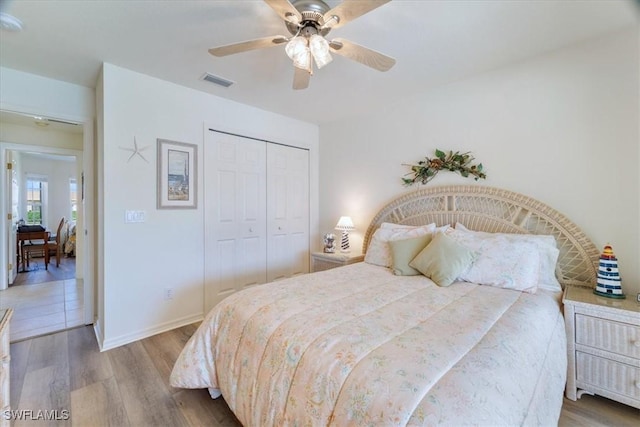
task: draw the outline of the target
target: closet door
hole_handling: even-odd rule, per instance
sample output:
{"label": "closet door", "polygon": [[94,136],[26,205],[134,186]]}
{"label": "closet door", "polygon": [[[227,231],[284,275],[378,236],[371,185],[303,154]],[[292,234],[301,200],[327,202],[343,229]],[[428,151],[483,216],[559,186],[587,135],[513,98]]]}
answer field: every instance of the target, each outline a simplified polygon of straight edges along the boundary
{"label": "closet door", "polygon": [[267,282],[309,272],[309,154],[307,150],[275,144],[267,144]]}
{"label": "closet door", "polygon": [[205,221],[205,310],[207,311],[228,295],[249,286],[264,283],[266,279],[266,191],[265,187],[266,155],[266,142],[209,131],[204,145],[205,185],[204,189]]}

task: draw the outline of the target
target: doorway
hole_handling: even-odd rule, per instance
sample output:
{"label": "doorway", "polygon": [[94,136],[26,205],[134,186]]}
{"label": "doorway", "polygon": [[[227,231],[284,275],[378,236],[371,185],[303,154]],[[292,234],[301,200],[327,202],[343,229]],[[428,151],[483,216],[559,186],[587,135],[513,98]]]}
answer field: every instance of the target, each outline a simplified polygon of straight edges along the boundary
{"label": "doorway", "polygon": [[[0,143],[0,157],[7,168],[0,181],[3,191],[7,196],[2,202],[2,216],[8,220],[0,232],[2,262],[2,277],[0,283],[0,308],[7,306],[14,308],[10,340],[16,341],[81,325],[93,323],[93,285],[92,274],[85,280],[86,273],[91,271],[92,261],[86,250],[86,219],[93,210],[86,204],[83,167],[85,163],[84,148],[88,139],[86,125],[2,111],[0,115],[0,123],[3,127],[3,139]],[[42,226],[55,235],[60,227],[61,250],[59,263],[54,253],[47,267],[44,258],[29,259],[29,265],[18,265],[16,234],[18,221],[28,223],[41,222]],[[26,194],[34,188],[40,189],[40,195]],[[27,189],[26,180],[32,185]]]}
{"label": "doorway", "polygon": [[[8,286],[16,286],[76,278],[76,251],[77,229],[79,224],[78,199],[78,172],[81,166],[81,156],[55,153],[44,153],[30,149],[12,150],[7,149],[6,157],[11,168],[8,172],[6,192],[11,201],[7,206],[12,217],[8,251],[12,260],[14,255],[17,261],[9,264]],[[30,242],[16,241],[15,250],[12,245],[15,223],[19,229],[41,227],[47,230],[51,247],[48,253],[51,260],[45,263],[47,259],[41,251],[35,252],[33,257],[23,257],[18,247]]]}

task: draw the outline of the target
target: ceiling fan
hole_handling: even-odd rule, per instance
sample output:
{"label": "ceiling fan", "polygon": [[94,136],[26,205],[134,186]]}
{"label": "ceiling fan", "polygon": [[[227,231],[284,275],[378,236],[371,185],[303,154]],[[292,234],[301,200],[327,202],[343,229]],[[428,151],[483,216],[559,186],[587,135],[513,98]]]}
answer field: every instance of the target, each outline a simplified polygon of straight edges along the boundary
{"label": "ceiling fan", "polygon": [[313,73],[314,63],[319,70],[332,61],[331,52],[356,61],[379,71],[388,71],[395,63],[395,59],[344,39],[338,38],[328,41],[324,37],[334,28],[338,28],[392,0],[345,0],[332,9],[323,0],[264,0],[284,21],[291,37],[277,35],[211,48],[208,53],[220,57],[252,50],[276,46],[286,43],[285,51],[292,60],[294,67],[293,89],[303,89],[308,88],[310,77]]}

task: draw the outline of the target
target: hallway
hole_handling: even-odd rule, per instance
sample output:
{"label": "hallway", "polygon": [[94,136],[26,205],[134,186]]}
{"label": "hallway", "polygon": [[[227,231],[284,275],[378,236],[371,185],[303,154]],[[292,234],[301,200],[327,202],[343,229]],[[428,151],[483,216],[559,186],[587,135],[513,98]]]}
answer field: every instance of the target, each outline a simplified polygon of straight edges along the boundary
{"label": "hallway", "polygon": [[10,307],[14,309],[14,314],[11,322],[10,341],[14,342],[82,325],[84,324],[83,283],[82,279],[69,279],[29,285],[13,286],[6,290],[0,292],[0,308],[6,308]]}
{"label": "hallway", "polygon": [[[55,267],[55,262],[46,270],[41,265],[31,265],[32,271],[25,273],[19,273],[13,285],[7,289],[0,292],[0,308],[14,308],[14,313],[11,324],[10,335],[10,341],[14,342],[82,325],[84,324],[84,312],[83,279],[75,279],[75,258],[62,258],[59,269]],[[42,263],[42,259],[35,262]]]}

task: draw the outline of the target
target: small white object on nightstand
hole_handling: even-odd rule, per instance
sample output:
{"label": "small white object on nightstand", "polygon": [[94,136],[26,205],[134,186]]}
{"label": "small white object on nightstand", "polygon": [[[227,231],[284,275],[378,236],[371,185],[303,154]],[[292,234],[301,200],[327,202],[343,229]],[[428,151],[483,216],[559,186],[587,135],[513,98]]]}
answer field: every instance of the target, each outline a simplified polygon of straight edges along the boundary
{"label": "small white object on nightstand", "polygon": [[566,397],[574,401],[583,394],[597,394],[640,409],[640,304],[630,299],[611,299],[594,295],[592,288],[567,287],[563,297],[568,353],[568,367]]}

